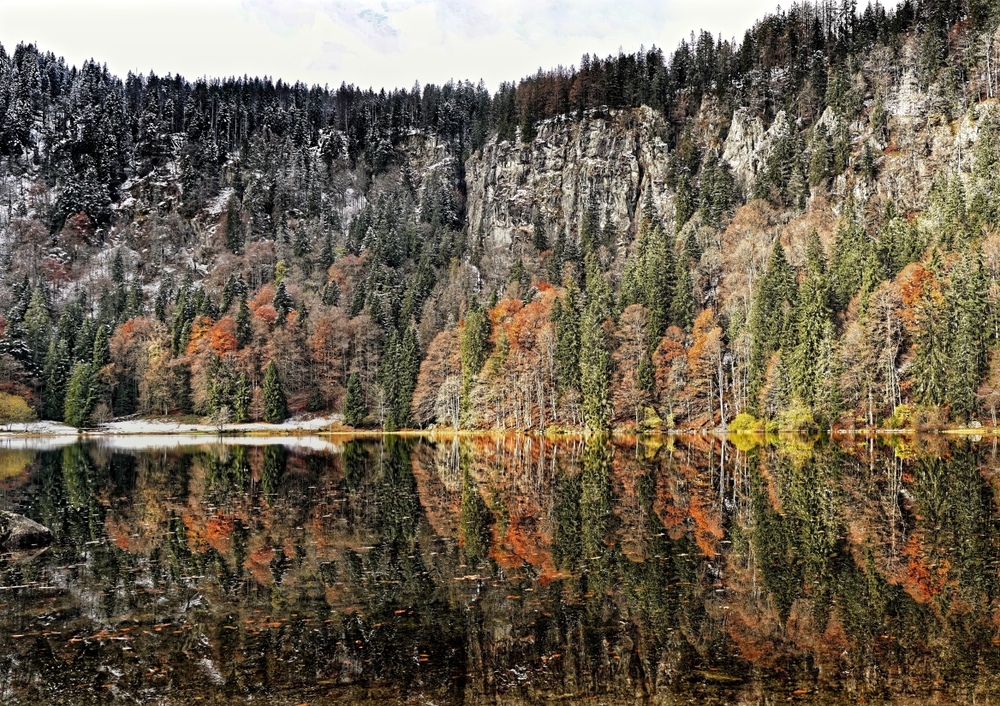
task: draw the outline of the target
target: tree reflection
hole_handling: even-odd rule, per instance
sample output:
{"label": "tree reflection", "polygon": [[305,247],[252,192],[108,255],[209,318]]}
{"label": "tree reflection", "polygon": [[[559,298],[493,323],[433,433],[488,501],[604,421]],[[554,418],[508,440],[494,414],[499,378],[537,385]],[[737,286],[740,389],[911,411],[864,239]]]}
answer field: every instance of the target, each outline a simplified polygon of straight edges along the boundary
{"label": "tree reflection", "polygon": [[346,442],[338,453],[298,451],[282,444],[201,446],[122,453],[83,443],[39,453],[2,497],[54,529],[58,541],[48,552],[0,560],[0,581],[14,589],[0,608],[0,688],[7,702],[106,701],[112,692],[134,700],[246,702],[263,698],[314,703],[363,698],[526,703],[566,694],[618,703],[644,698],[761,703],[807,691],[823,703],[901,695],[987,701],[1000,697],[991,675],[1000,670],[999,536],[996,489],[1000,468],[991,446],[970,441],[810,442],[783,439],[736,446],[706,436],[648,440],[467,437],[442,443],[391,436]]}

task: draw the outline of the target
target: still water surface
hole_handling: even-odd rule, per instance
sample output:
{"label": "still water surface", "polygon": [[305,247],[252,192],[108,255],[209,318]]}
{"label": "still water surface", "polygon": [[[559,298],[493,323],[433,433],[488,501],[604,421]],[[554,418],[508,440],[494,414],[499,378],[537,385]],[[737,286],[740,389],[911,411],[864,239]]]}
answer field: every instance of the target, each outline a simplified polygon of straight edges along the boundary
{"label": "still water surface", "polygon": [[21,512],[53,529],[58,541],[46,551],[0,556],[0,704],[484,703],[996,703],[1000,702],[1000,457],[993,441],[925,439],[826,441],[779,440],[766,444],[698,437],[646,441],[566,440],[511,436],[438,441],[392,437],[377,440],[161,438],[102,439],[84,443],[22,440],[0,444],[0,508]]}

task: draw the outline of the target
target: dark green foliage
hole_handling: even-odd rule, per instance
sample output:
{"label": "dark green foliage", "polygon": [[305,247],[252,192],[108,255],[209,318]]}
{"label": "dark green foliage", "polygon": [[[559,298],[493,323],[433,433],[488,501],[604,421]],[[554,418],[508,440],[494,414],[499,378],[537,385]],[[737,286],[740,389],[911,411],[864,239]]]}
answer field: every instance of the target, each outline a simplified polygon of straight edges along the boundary
{"label": "dark green foliage", "polygon": [[868,294],[885,278],[886,272],[882,261],[877,255],[874,242],[856,218],[853,198],[848,198],[845,204],[843,214],[839,223],[830,263],[830,271],[835,297],[834,306],[839,309],[845,309],[852,298],[861,289],[863,294]]}
{"label": "dark green foliage", "polygon": [[68,346],[65,340],[54,338],[51,343],[46,358],[44,373],[44,385],[42,414],[45,419],[58,421],[63,419],[66,391],[72,363]]}
{"label": "dark green foliage", "polygon": [[988,282],[977,253],[967,253],[955,266],[950,275],[946,301],[949,318],[948,327],[950,336],[949,349],[948,380],[946,398],[950,405],[952,414],[957,420],[966,421],[973,417],[977,409],[976,391],[987,370],[987,355],[988,331],[983,324],[988,318]]}
{"label": "dark green foliage", "polygon": [[367,415],[367,408],[359,374],[353,371],[349,376],[344,406],[344,420],[347,425],[357,428],[362,426]]}
{"label": "dark green foliage", "polygon": [[243,249],[245,241],[245,234],[241,211],[241,206],[239,198],[234,194],[229,199],[227,203],[225,226],[225,240],[227,248],[235,254],[240,254]]}
{"label": "dark green foliage", "polygon": [[806,247],[809,253],[809,269],[798,291],[797,311],[795,316],[796,330],[796,342],[791,358],[790,372],[794,391],[801,401],[811,406],[816,402],[817,397],[830,382],[825,375],[830,371],[824,370],[826,349],[831,345],[832,309],[832,293],[818,236],[814,230]]}
{"label": "dark green foliage", "polygon": [[748,374],[750,379],[751,397],[755,396],[762,382],[770,355],[782,347],[787,326],[794,318],[793,310],[797,300],[797,284],[795,275],[787,261],[781,244],[778,240],[774,245],[768,266],[756,289],[749,321],[751,340],[751,349]]}
{"label": "dark green foliage", "polygon": [[336,280],[331,279],[324,288],[322,298],[323,305],[336,307],[340,305],[341,292]]}
{"label": "dark green foliage", "polygon": [[611,312],[610,291],[606,282],[597,265],[596,257],[592,253],[587,259],[587,303],[580,321],[580,350],[579,354],[580,386],[584,419],[587,426],[596,431],[607,430],[611,417],[610,387],[611,371],[610,343],[604,325]]}
{"label": "dark green foliage", "polygon": [[673,324],[688,331],[695,320],[695,308],[693,294],[693,286],[687,258],[683,257],[676,261],[675,277],[670,305],[670,319]]}
{"label": "dark green foliage", "polygon": [[73,369],[67,385],[63,413],[63,419],[67,425],[79,428],[88,427],[95,402],[94,395],[94,388],[93,369],[89,363],[77,363]]}
{"label": "dark green foliage", "polygon": [[696,209],[697,197],[687,177],[683,177],[678,180],[677,184],[675,200],[675,232],[679,233],[694,213]]}
{"label": "dark green foliage", "polygon": [[237,343],[240,348],[244,347],[252,341],[253,333],[251,319],[251,313],[246,299],[241,299],[236,318],[236,337]]}
{"label": "dark green foliage", "polygon": [[284,323],[289,313],[293,310],[294,302],[291,297],[287,292],[284,281],[283,280],[277,284],[272,303],[277,313],[276,324],[281,325]]}
{"label": "dark green foliage", "polygon": [[111,362],[111,355],[109,343],[107,327],[103,325],[99,325],[95,335],[93,348],[92,365],[95,372],[100,370]]}
{"label": "dark green foliage", "polygon": [[807,185],[802,164],[803,149],[795,123],[789,115],[782,126],[765,166],[758,174],[753,191],[754,197],[767,199],[778,207],[801,208],[807,195]]}
{"label": "dark green foliage", "polygon": [[537,209],[533,226],[532,242],[533,246],[538,253],[548,250],[549,246],[544,215],[540,209]]}
{"label": "dark green foliage", "polygon": [[491,326],[488,311],[473,301],[467,310],[460,342],[460,349],[462,372],[462,392],[463,408],[467,410],[469,402],[468,397],[483,366],[489,355],[489,338],[491,331]]}
{"label": "dark green foliage", "polygon": [[263,418],[267,423],[277,424],[285,421],[289,416],[287,400],[276,364],[271,360],[266,369],[262,389],[264,408]]}
{"label": "dark green foliage", "polygon": [[241,423],[249,421],[252,402],[253,389],[249,377],[246,373],[242,373],[236,383],[232,396],[231,403],[232,417],[234,422]]}
{"label": "dark green foliage", "polygon": [[556,364],[560,390],[580,390],[580,314],[579,291],[573,279],[568,279],[561,298],[555,301],[551,315],[556,327]]}

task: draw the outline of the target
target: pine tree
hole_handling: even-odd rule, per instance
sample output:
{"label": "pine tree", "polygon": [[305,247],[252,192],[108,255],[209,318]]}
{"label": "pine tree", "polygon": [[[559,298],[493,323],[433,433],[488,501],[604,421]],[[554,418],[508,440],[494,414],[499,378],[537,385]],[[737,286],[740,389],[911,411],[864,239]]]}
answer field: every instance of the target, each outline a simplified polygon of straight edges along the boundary
{"label": "pine tree", "polygon": [[556,329],[556,364],[560,390],[580,390],[580,328],[579,291],[573,278],[567,278],[561,299],[557,299],[553,308],[552,319]]}
{"label": "pine tree", "polygon": [[51,331],[51,320],[47,298],[41,287],[36,287],[33,292],[30,301],[23,318],[23,322],[25,334],[25,341],[31,353],[31,359],[35,366],[42,367],[44,360],[48,350]]}
{"label": "pine tree", "polygon": [[670,304],[670,318],[674,325],[689,331],[695,319],[693,292],[693,287],[687,258],[681,258],[676,261],[676,271],[672,298]]}
{"label": "pine tree", "polygon": [[349,375],[344,407],[344,420],[347,425],[357,428],[362,426],[367,415],[367,410],[359,374],[354,372]]}
{"label": "pine tree", "polygon": [[288,418],[288,410],[287,401],[276,365],[272,359],[267,366],[263,383],[262,390],[264,405],[264,412],[263,417],[266,422],[276,424],[283,422]]}
{"label": "pine tree", "polygon": [[53,338],[50,345],[43,374],[44,385],[43,390],[43,414],[46,419],[58,421],[63,419],[67,381],[71,371],[71,358],[66,341],[60,338]]}
{"label": "pine tree", "polygon": [[107,327],[99,324],[94,340],[92,359],[91,363],[95,372],[99,371],[111,362],[111,355]]}
{"label": "pine tree", "polygon": [[89,423],[94,402],[93,373],[90,364],[80,362],[75,365],[67,385],[63,414],[63,419],[67,425],[79,428],[85,428]]}
{"label": "pine tree", "polygon": [[946,397],[955,418],[964,421],[973,417],[977,409],[976,392],[987,371],[987,333],[984,323],[988,318],[987,284],[985,275],[977,253],[966,254],[952,270],[945,305],[949,321],[950,339],[947,373],[948,382]]}
{"label": "pine tree", "polygon": [[643,294],[642,300],[647,310],[647,337],[652,348],[659,344],[671,320],[670,307],[674,294],[677,266],[673,254],[672,237],[667,235],[659,226],[655,226],[650,230],[645,230],[639,235],[645,241],[640,243],[641,263],[639,268],[641,282],[640,286]]}
{"label": "pine tree", "polygon": [[272,302],[277,314],[277,324],[282,325],[285,321],[288,315],[293,309],[294,303],[285,286],[284,279],[278,282]]}
{"label": "pine tree", "polygon": [[587,304],[580,322],[580,349],[579,354],[580,386],[584,419],[588,427],[596,431],[607,431],[611,418],[610,386],[611,370],[611,360],[609,342],[603,325],[611,313],[610,290],[598,266],[596,256],[591,252],[586,260]]}
{"label": "pine tree", "polygon": [[339,285],[335,279],[330,279],[324,289],[322,299],[324,305],[334,307],[339,306],[340,302],[341,292]]}
{"label": "pine tree", "polygon": [[[795,320],[796,334],[796,345],[791,357],[790,371],[793,389],[801,401],[809,405],[813,405],[821,388],[829,383],[819,376],[820,357],[823,346],[828,344],[826,338],[829,334],[828,326],[831,322],[832,312],[831,300],[832,294],[821,256],[814,253],[809,258],[818,258],[811,262],[808,274],[799,290]],[[819,236],[816,243],[806,250],[814,250]]]}
{"label": "pine tree", "polygon": [[121,285],[125,283],[125,267],[124,262],[120,248],[116,249],[112,264],[112,280],[115,285]]}
{"label": "pine tree", "polygon": [[237,423],[243,423],[250,421],[250,413],[252,402],[252,386],[248,375],[244,372],[240,376],[233,395],[232,400],[233,421]]}
{"label": "pine tree", "polygon": [[609,345],[603,324],[605,319],[601,317],[600,307],[589,303],[584,312],[580,328],[580,382],[584,420],[588,427],[595,431],[607,431],[611,417],[610,389],[611,363]]}
{"label": "pine tree", "polygon": [[236,319],[236,338],[239,349],[249,345],[253,338],[253,331],[251,321],[251,314],[246,299],[241,299]]}
{"label": "pine tree", "polygon": [[239,254],[242,252],[245,241],[244,229],[240,209],[240,202],[238,197],[234,194],[229,199],[227,203],[225,234],[226,245],[232,253]]}
{"label": "pine tree", "polygon": [[541,253],[548,250],[548,240],[546,230],[545,218],[541,209],[537,209],[534,221],[533,230],[533,245],[537,253]]}
{"label": "pine tree", "polygon": [[755,398],[762,384],[770,356],[781,347],[797,297],[796,276],[786,260],[780,241],[776,241],[766,270],[757,285],[749,321],[751,348],[748,373],[751,399]]}
{"label": "pine tree", "polygon": [[491,331],[491,324],[487,310],[480,307],[473,301],[470,305],[465,318],[465,322],[460,341],[460,352],[462,372],[462,408],[467,411],[469,407],[469,396],[476,380],[489,355],[489,338]]}

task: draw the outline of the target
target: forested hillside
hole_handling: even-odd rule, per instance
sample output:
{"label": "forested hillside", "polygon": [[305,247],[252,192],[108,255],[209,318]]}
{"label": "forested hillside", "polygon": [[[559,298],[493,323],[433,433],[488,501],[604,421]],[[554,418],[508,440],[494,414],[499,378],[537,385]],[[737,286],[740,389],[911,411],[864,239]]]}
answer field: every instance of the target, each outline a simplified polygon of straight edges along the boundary
{"label": "forested hillside", "polygon": [[34,415],[84,428],[129,415],[202,415],[221,421],[280,420],[297,413],[343,413],[346,425],[399,428],[744,428],[765,423],[785,428],[996,424],[1000,398],[1000,156],[1000,9],[991,0],[919,0],[888,9],[846,1],[796,5],[763,18],[736,43],[694,34],[670,54],[646,49],[543,72],[490,91],[469,81],[377,92],[344,85],[335,90],[250,78],[189,81],[179,76],[113,76],[96,61],[76,68],[36,46],[0,52],[0,422]]}

